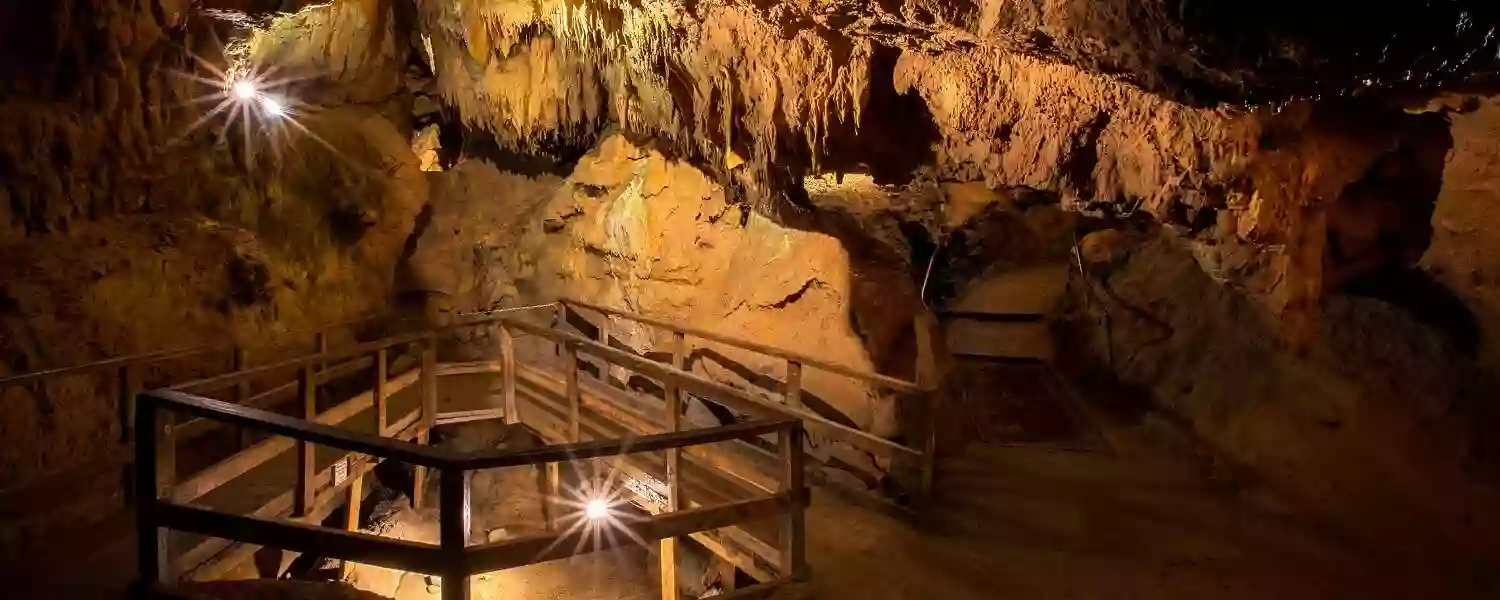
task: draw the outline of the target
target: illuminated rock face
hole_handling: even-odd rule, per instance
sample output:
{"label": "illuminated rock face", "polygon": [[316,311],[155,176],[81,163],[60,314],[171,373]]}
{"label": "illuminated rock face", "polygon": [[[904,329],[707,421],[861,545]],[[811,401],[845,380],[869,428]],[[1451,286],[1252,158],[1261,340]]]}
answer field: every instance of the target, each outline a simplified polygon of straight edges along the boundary
{"label": "illuminated rock face", "polygon": [[[788,348],[871,372],[887,344],[867,345],[863,335],[897,336],[910,329],[915,307],[913,285],[899,264],[893,277],[881,280],[879,271],[860,272],[860,262],[839,238],[819,231],[791,228],[726,200],[723,189],[696,168],[612,135],[582,161],[555,194],[533,216],[518,249],[516,270],[523,291],[539,300],[565,296],[636,312],[777,347]],[[898,432],[889,401],[860,382],[810,369],[805,372],[804,389],[809,397],[822,399],[832,417],[890,437]],[[725,380],[744,383],[751,373],[782,377],[785,362],[700,339],[695,367]],[[609,323],[613,337],[640,351],[666,349],[670,334],[616,318]],[[880,312],[853,296],[879,287],[887,299]]]}
{"label": "illuminated rock face", "polygon": [[[529,153],[580,154],[610,126],[649,137],[736,185],[740,196],[763,215],[807,205],[804,177],[850,172],[869,173],[880,183],[907,183],[917,174],[1001,190],[1020,186],[1057,195],[1069,208],[1148,214],[1164,224],[1190,229],[1219,264],[1216,276],[1245,289],[1278,314],[1291,341],[1311,336],[1324,289],[1325,212],[1338,196],[1401,143],[1419,116],[1402,113],[1396,89],[1483,79],[1495,70],[1494,10],[1476,5],[1380,12],[1353,32],[1333,21],[1243,14],[1236,9],[1065,1],[972,4],[939,0],[825,5],[800,2],[737,4],[461,0],[421,5],[417,26],[432,53],[438,91],[465,124],[493,135],[501,146]],[[946,198],[927,199],[934,213],[948,209]]]}

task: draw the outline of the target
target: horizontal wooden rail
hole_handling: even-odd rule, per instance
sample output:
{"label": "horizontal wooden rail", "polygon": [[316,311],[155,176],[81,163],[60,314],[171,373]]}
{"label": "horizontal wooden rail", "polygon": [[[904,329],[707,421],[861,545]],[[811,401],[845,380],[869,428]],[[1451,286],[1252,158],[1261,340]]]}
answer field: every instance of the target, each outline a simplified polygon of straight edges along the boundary
{"label": "horizontal wooden rail", "polygon": [[89,363],[42,370],[4,377],[0,377],[0,387],[27,384],[37,381],[79,374],[93,371],[168,360],[207,352],[217,349],[228,349],[228,345],[221,346],[201,346],[160,351],[106,359]]}
{"label": "horizontal wooden rail", "polygon": [[[171,495],[173,501],[181,503],[191,502],[283,453],[296,445],[292,439],[285,437],[272,437],[216,463],[177,485]],[[371,394],[367,391],[322,413],[313,422],[335,427],[352,418],[373,405]],[[416,379],[416,370],[390,381],[389,385],[396,389],[408,388]],[[402,431],[417,418],[418,412],[414,411],[388,430]]]}
{"label": "horizontal wooden rail", "polygon": [[267,374],[312,365],[318,365],[356,355],[365,354],[403,344],[415,342],[426,338],[431,334],[425,331],[400,335],[324,352],[207,378],[175,384],[165,389],[172,391],[185,392],[201,392],[207,390],[220,389]]}
{"label": "horizontal wooden rail", "polygon": [[591,552],[644,542],[649,542],[771,517],[796,508],[797,500],[790,493],[779,493],[774,495],[717,506],[668,512],[637,521],[621,521],[617,526],[622,530],[598,540],[590,539],[585,545],[577,542],[587,534],[581,527],[576,531],[526,536],[471,548],[470,564],[474,573],[483,573],[557,559],[578,554],[577,547],[584,546]]}
{"label": "horizontal wooden rail", "polygon": [[836,423],[804,409],[793,408],[756,397],[739,390],[622,350],[604,346],[593,340],[570,333],[512,319],[505,319],[505,325],[569,346],[633,370],[638,373],[680,385],[684,390],[696,393],[732,409],[761,416],[778,417],[796,417],[802,420],[810,432],[838,440],[860,449],[893,459],[920,459],[922,452],[859,430]]}
{"label": "horizontal wooden rail", "polygon": [[[232,545],[233,541],[223,538],[208,538],[182,553],[174,562],[174,572],[199,580],[216,578],[251,557],[253,550],[245,547],[220,556],[222,551]],[[369,456],[351,453],[344,456],[350,461],[348,477],[343,484],[332,484],[335,465],[330,465],[317,473],[314,481],[319,490],[312,514],[302,519],[303,523],[318,524],[335,508],[343,490],[355,478],[373,469],[376,461]],[[290,518],[293,505],[293,490],[288,489],[259,507],[247,516],[259,518]],[[417,411],[413,411],[395,425],[387,429],[384,435],[397,439],[413,439],[416,433]],[[190,503],[174,498],[170,500],[178,504]]]}
{"label": "horizontal wooden rail", "polygon": [[159,390],[142,394],[142,400],[158,404],[163,409],[182,412],[309,442],[345,450],[396,459],[410,464],[441,469],[454,467],[459,457],[447,451],[422,445],[399,442],[382,437],[348,431],[340,428],[194,395],[168,390]]}
{"label": "horizontal wooden rail", "polygon": [[[645,435],[660,428],[660,420],[653,415],[643,414],[612,397],[609,392],[620,392],[595,381],[587,381],[583,383],[585,393],[581,397],[583,407],[603,416],[636,435]],[[775,483],[772,478],[761,473],[762,468],[719,448],[701,446],[683,447],[685,454],[697,461],[705,463],[746,484],[763,491],[773,491]],[[526,383],[553,395],[559,401],[565,401],[562,383],[553,373],[530,365],[520,365],[516,376]]]}
{"label": "horizontal wooden rail", "polygon": [[780,431],[797,423],[796,418],[771,421],[748,421],[725,426],[643,436],[634,438],[580,442],[518,451],[502,450],[470,454],[458,461],[460,468],[471,470],[508,467],[551,462],[559,462],[661,450],[755,437]]}
{"label": "horizontal wooden rail", "polygon": [[915,393],[927,391],[914,382],[866,371],[816,358],[808,355],[726,335],[708,330],[686,326],[639,314],[565,297],[563,303],[623,318],[675,332],[709,340],[798,363],[802,365],[876,384],[897,391]]}
{"label": "horizontal wooden rail", "polygon": [[[318,385],[324,385],[356,373],[373,365],[373,360],[367,357],[350,360],[320,371],[316,376]],[[298,383],[293,380],[247,398],[239,405],[257,408],[266,408],[287,397],[296,391]],[[174,426],[174,435],[180,443],[197,438],[213,430],[216,422],[208,419],[196,418]]]}
{"label": "horizontal wooden rail", "polygon": [[441,574],[444,564],[443,556],[436,546],[295,522],[231,515],[197,507],[157,501],[155,508],[159,525],[163,527],[300,552],[315,552],[322,556],[344,559],[426,574]]}
{"label": "horizontal wooden rail", "polygon": [[[151,363],[211,352],[229,350],[237,346],[231,342],[220,342],[109,358],[87,363],[41,370],[15,375],[0,377],[0,387],[25,384],[40,380],[138,364]],[[311,329],[288,332],[292,335],[325,333],[335,329],[370,324],[380,322],[397,323],[421,320],[426,317],[393,317],[389,315],[373,315]],[[274,342],[262,347],[274,348],[287,346],[291,342]]]}

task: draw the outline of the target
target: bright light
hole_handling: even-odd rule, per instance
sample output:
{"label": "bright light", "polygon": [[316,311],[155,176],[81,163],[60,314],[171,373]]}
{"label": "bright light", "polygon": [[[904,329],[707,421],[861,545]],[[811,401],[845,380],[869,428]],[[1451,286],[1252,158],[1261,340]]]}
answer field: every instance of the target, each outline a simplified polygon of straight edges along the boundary
{"label": "bright light", "polygon": [[281,116],[284,112],[284,107],[280,103],[273,99],[267,97],[261,99],[261,106],[265,113],[270,116]]}
{"label": "bright light", "polygon": [[602,499],[594,499],[587,502],[585,509],[585,516],[591,520],[597,520],[607,517],[609,512],[607,503]]}
{"label": "bright light", "polygon": [[232,86],[232,91],[235,96],[242,100],[248,100],[254,98],[257,94],[257,90],[255,86],[251,81],[242,79],[236,82]]}

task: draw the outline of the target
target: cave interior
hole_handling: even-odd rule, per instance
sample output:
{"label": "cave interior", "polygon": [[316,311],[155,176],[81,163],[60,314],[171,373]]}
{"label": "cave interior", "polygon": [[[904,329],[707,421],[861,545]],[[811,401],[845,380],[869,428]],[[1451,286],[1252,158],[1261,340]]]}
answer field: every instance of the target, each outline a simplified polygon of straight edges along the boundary
{"label": "cave interior", "polygon": [[[1500,598],[1500,225],[1500,77],[1500,5],[1491,0],[1264,2],[1194,0],[67,0],[0,5],[0,489],[0,571],[19,598],[127,597],[136,571],[129,480],[129,394],[502,312],[660,363],[881,444],[923,449],[933,462],[926,479],[878,452],[812,431],[804,449],[817,465],[806,517],[808,572],[772,598]],[[655,541],[477,576],[468,591],[475,598],[698,598],[757,589],[759,568],[694,537],[661,561]],[[198,581],[156,591],[183,598],[451,598],[434,576],[265,549]],[[387,460],[322,525],[434,544],[440,514],[417,500],[436,480]],[[433,382],[443,421],[417,439],[447,453],[545,447],[547,436],[507,420],[450,421],[460,411],[497,409],[502,377],[479,372]],[[494,544],[551,527],[532,471],[510,468],[472,476],[472,535]],[[683,397],[682,422],[715,428],[749,420],[746,412],[618,362],[580,358],[575,376],[637,398]],[[225,428],[179,444],[172,467],[184,481],[273,438]],[[396,347],[319,385],[313,413],[368,389],[368,377],[433,362]],[[432,339],[444,368],[498,361],[513,341],[493,328],[450,329]],[[290,394],[261,408],[299,416],[292,380],[247,379],[235,399]],[[562,308],[567,299],[775,349],[678,334],[623,315]],[[556,364],[563,352],[525,335],[512,349],[527,364]],[[390,402],[421,402],[414,374]],[[560,477],[585,488],[594,475],[579,467]],[[882,389],[880,381],[915,382],[921,393]]]}

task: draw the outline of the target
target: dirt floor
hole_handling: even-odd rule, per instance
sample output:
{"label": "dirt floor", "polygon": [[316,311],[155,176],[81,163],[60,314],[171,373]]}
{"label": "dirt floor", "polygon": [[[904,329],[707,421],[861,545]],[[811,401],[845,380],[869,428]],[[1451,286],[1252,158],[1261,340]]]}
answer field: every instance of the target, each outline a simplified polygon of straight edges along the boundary
{"label": "dirt floor", "polygon": [[[1117,427],[1090,413],[1081,426],[1098,429],[1102,450],[1074,451],[1049,445],[1013,446],[1005,436],[969,444],[960,454],[942,460],[937,480],[938,503],[927,524],[913,524],[849,504],[834,494],[816,491],[807,518],[812,582],[794,595],[830,599],[996,598],[1141,599],[1202,598],[1485,598],[1473,588],[1473,574],[1431,572],[1414,565],[1383,562],[1339,538],[1288,515],[1260,509],[1245,492],[1208,477],[1203,465],[1161,448],[1137,430]],[[505,598],[616,598],[655,597],[654,559],[648,549],[603,557],[587,556],[495,574],[475,583],[475,590],[507,590]],[[532,479],[520,472],[513,484],[524,496]],[[428,597],[403,591],[397,600]],[[467,381],[452,390],[477,388]]]}
{"label": "dirt floor", "polygon": [[1431,587],[1442,579],[1419,579],[1409,572],[1363,560],[1339,542],[1282,517],[1254,512],[1207,486],[1189,472],[1169,465],[1146,465],[1107,455],[976,444],[968,455],[944,463],[936,525],[927,531],[846,505],[831,494],[817,494],[808,515],[813,597],[875,599],[940,598],[1196,599],[1207,598],[1461,598],[1460,590]]}
{"label": "dirt floor", "polygon": [[[860,600],[935,598],[962,600],[988,598],[1144,599],[1483,598],[1472,573],[1432,572],[1410,564],[1383,562],[1339,539],[1286,515],[1257,510],[1239,494],[1204,477],[1198,465],[1168,457],[1143,440],[1129,440],[1130,433],[1107,429],[1111,452],[1083,452],[979,442],[941,462],[937,480],[938,500],[927,524],[913,524],[849,504],[832,494],[816,489],[807,519],[812,582],[794,594],[800,597]],[[653,547],[578,557],[477,577],[471,582],[475,599],[629,599],[658,597]],[[539,514],[529,508],[535,473],[520,468],[480,484],[494,504],[477,510],[475,537],[514,535],[539,526]],[[351,578],[356,587],[399,600],[438,598],[436,580],[360,565]],[[435,541],[435,516],[410,512],[381,534]],[[459,384],[452,391],[479,387]],[[110,597],[96,594],[66,597]]]}

